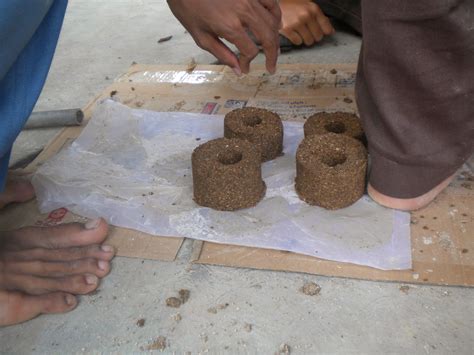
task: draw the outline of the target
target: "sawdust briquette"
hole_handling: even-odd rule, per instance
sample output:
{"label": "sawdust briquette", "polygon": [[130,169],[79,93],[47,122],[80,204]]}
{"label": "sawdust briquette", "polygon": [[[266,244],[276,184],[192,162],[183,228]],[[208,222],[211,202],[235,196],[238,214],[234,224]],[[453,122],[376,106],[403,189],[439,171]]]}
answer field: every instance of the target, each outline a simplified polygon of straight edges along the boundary
{"label": "sawdust briquette", "polygon": [[265,196],[266,186],[261,175],[261,150],[258,146],[246,140],[236,139],[218,138],[203,144],[195,149],[192,156],[193,185],[195,202],[202,206],[209,207],[218,210],[231,211],[255,206]]}
{"label": "sawdust briquette", "polygon": [[283,125],[280,117],[276,114],[270,111],[264,109],[252,107],[246,107],[244,108],[236,109],[226,114],[224,121],[224,136],[227,138],[235,138],[244,139],[252,142],[258,146],[262,153],[262,162],[272,160],[282,155],[283,145]]}
{"label": "sawdust briquette", "polygon": [[296,170],[295,189],[301,199],[311,205],[315,205],[332,210],[346,207],[357,201],[364,194],[367,163],[367,151],[360,141],[344,135],[332,133],[322,135],[312,135],[304,138],[297,150],[296,157]]}
{"label": "sawdust briquette", "polygon": [[362,125],[360,119],[354,113],[340,112],[319,112],[309,117],[304,125],[304,132],[305,136],[316,135],[320,135],[329,133],[342,134],[359,140],[365,144],[365,137]]}

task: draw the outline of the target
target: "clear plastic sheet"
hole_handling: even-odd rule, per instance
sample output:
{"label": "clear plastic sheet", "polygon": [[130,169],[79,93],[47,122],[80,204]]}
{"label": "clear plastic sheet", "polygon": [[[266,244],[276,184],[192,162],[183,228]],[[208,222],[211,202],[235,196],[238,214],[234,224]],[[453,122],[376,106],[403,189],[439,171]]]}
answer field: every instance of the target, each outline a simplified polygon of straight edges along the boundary
{"label": "clear plastic sheet", "polygon": [[353,263],[383,269],[411,269],[409,214],[380,207],[365,196],[352,206],[338,211],[329,211],[308,205],[299,200],[293,188],[295,171],[295,153],[303,134],[302,123],[285,122],[284,156],[263,165],[263,174],[267,187],[266,198],[254,208],[232,212],[223,212],[201,207],[195,204],[192,198],[191,152],[194,148],[208,140],[223,136],[223,116],[182,113],[156,112],[132,109],[109,100],[98,105],[93,117],[78,139],[39,168],[33,179],[41,211],[46,212],[65,206],[75,213],[88,217],[102,216],[114,225],[138,230],[155,235],[185,237],[214,242],[290,251],[336,261]]}

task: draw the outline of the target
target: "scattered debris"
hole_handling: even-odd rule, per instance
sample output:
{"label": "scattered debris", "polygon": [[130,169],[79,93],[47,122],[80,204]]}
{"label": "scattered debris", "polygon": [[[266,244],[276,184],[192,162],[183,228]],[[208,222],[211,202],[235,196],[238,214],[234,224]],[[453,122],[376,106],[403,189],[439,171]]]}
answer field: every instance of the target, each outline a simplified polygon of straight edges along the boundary
{"label": "scattered debris", "polygon": [[306,295],[313,296],[317,295],[320,293],[321,289],[321,287],[317,284],[313,282],[308,282],[299,290]]}
{"label": "scattered debris", "polygon": [[182,315],[181,317],[180,313],[178,313],[174,315],[173,318],[176,322],[178,322],[182,320]]}
{"label": "scattered debris", "polygon": [[346,103],[352,103],[353,101],[351,98],[347,97],[346,97],[342,100]]}
{"label": "scattered debris", "polygon": [[163,336],[159,336],[152,344],[147,347],[147,350],[160,350],[160,351],[164,350],[167,346],[167,341],[166,337]]}
{"label": "scattered debris", "polygon": [[135,88],[133,87],[131,87],[131,91],[135,91]]}
{"label": "scattered debris", "polygon": [[168,297],[170,298],[166,299],[166,305],[169,307],[175,308],[179,308],[181,306],[182,302],[179,298],[173,297]]}
{"label": "scattered debris", "polygon": [[199,137],[198,137],[194,140],[199,141],[202,139]]}
{"label": "scattered debris", "polygon": [[246,332],[251,332],[253,327],[252,324],[246,323],[245,322],[244,329]]}
{"label": "scattered debris", "polygon": [[407,285],[403,285],[399,287],[399,290],[404,293],[407,294],[408,294],[408,293],[410,289],[411,288]]}
{"label": "scattered debris", "polygon": [[227,303],[223,304],[220,304],[214,307],[209,308],[208,311],[209,313],[216,314],[218,310],[222,310],[228,307],[230,305]]}
{"label": "scattered debris", "polygon": [[183,304],[187,302],[189,300],[190,296],[190,291],[186,289],[183,289],[179,290],[179,297],[182,303]]}
{"label": "scattered debris", "polygon": [[291,349],[289,345],[285,343],[282,343],[279,348],[279,350],[277,354],[283,354],[287,355],[291,353]]}
{"label": "scattered debris", "polygon": [[464,248],[464,250],[463,248],[461,252],[464,254],[468,253],[469,250],[466,248]]}
{"label": "scattered debris", "polygon": [[169,36],[163,37],[158,40],[158,43],[161,43],[169,41],[171,39],[172,39],[173,36],[171,35]]}
{"label": "scattered debris", "polygon": [[337,70],[334,68],[330,70],[330,73],[333,74],[337,74]]}
{"label": "scattered debris", "polygon": [[135,106],[138,108],[142,107],[144,104],[145,103],[141,101],[137,101],[136,103],[135,101]]}
{"label": "scattered debris", "polygon": [[132,66],[137,64],[138,63],[134,61],[133,60],[131,64]]}
{"label": "scattered debris", "polygon": [[462,183],[461,186],[467,189],[472,190],[473,190],[473,186],[471,184],[467,183]]}
{"label": "scattered debris", "polygon": [[136,325],[139,327],[143,327],[145,324],[145,320],[146,319],[142,318],[138,320],[137,319]]}
{"label": "scattered debris", "polygon": [[221,96],[214,96],[214,99],[217,100],[221,98]]}
{"label": "scattered debris", "polygon": [[110,92],[110,96],[111,98],[115,96],[118,92],[117,90],[114,90]]}
{"label": "scattered debris", "polygon": [[191,59],[189,63],[188,63],[186,71],[189,73],[194,72],[192,71],[196,68],[197,64],[195,61],[194,57],[192,58]]}
{"label": "scattered debris", "polygon": [[418,223],[418,219],[414,217],[411,217],[411,222],[410,220],[411,224],[413,224],[414,225]]}
{"label": "scattered debris", "polygon": [[105,76],[105,80],[110,80],[109,76]]}

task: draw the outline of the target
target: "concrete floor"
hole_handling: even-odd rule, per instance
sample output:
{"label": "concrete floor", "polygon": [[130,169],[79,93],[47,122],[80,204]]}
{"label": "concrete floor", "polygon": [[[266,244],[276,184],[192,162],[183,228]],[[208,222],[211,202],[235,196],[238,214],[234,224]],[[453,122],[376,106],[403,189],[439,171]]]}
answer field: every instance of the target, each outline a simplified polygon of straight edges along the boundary
{"label": "concrete floor", "polygon": [[[287,344],[293,354],[320,353],[407,353],[472,354],[474,349],[474,293],[473,289],[421,286],[410,286],[406,293],[400,291],[400,284],[372,282],[312,276],[301,274],[237,269],[188,264],[193,241],[186,241],[176,262],[169,262],[116,258],[113,263],[113,271],[103,282],[98,293],[82,297],[79,307],[69,314],[40,317],[22,325],[0,329],[0,353],[53,353],[104,352],[135,353],[147,348],[158,336],[166,337],[166,352],[179,354],[190,353],[243,353],[272,354],[279,351],[282,344]],[[56,57],[46,86],[36,108],[41,110],[81,107],[133,62],[150,63],[188,63],[192,56],[199,63],[211,63],[215,59],[197,48],[172,15],[163,0],[117,0],[111,1],[73,0],[70,4]],[[338,33],[334,38],[315,48],[287,53],[281,56],[280,62],[353,62],[357,60],[360,40],[351,34]],[[23,133],[15,147],[14,159],[18,160],[38,150],[55,134],[55,129]],[[190,300],[179,309],[165,307],[165,299],[174,295],[181,287],[191,290]],[[321,286],[321,294],[312,297],[302,294],[299,290],[306,281],[314,281]],[[228,307],[209,314],[208,308],[227,303]],[[157,39],[173,34],[172,41],[157,45]],[[143,328],[136,325],[139,318],[147,319]]]}

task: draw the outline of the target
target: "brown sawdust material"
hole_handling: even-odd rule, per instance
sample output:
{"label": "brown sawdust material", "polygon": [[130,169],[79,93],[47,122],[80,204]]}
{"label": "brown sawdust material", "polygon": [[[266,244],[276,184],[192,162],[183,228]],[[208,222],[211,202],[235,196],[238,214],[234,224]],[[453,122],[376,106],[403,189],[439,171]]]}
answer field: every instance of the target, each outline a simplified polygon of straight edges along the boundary
{"label": "brown sawdust material", "polygon": [[228,307],[230,305],[227,303],[223,303],[225,304],[218,304],[218,305],[214,307],[211,307],[207,310],[208,312],[209,313],[215,314],[219,311],[217,310],[222,310]]}
{"label": "brown sawdust material", "polygon": [[145,324],[146,320],[143,318],[139,319],[138,319],[136,323],[137,326],[139,327],[143,327]]}
{"label": "brown sawdust material", "polygon": [[287,355],[291,353],[291,348],[288,344],[284,343],[282,343],[279,348],[279,352],[278,350],[277,354],[282,354]]}
{"label": "brown sawdust material", "polygon": [[365,190],[365,181],[367,166],[367,152],[361,142],[347,136],[333,133],[323,135],[312,135],[305,138],[297,149],[296,158],[296,170],[295,189],[300,199],[311,205],[315,205],[332,210],[348,207],[362,197]]}
{"label": "brown sawdust material", "polygon": [[320,135],[330,133],[343,134],[359,140],[365,143],[365,137],[362,125],[360,119],[354,113],[340,112],[335,112],[331,113],[325,112],[319,112],[309,117],[304,125],[304,131],[305,137],[312,135]]}
{"label": "brown sawdust material", "polygon": [[264,109],[252,107],[247,107],[236,109],[225,115],[224,122],[224,137],[229,138],[233,138],[244,139],[254,143],[260,148],[263,162],[272,160],[282,155],[283,147],[283,125],[280,117],[276,114],[270,111]]}
{"label": "brown sawdust material", "polygon": [[179,298],[174,297],[170,297],[166,299],[166,305],[169,307],[175,308],[179,308],[181,306],[182,302]]}
{"label": "brown sawdust material", "polygon": [[410,287],[407,285],[403,285],[399,287],[399,290],[404,293],[407,294],[408,294]]}
{"label": "brown sawdust material", "polygon": [[321,290],[321,287],[317,284],[313,282],[308,282],[303,285],[300,290],[303,294],[311,296],[314,296],[319,294]]}
{"label": "brown sawdust material", "polygon": [[245,140],[220,138],[203,144],[195,149],[192,155],[193,187],[194,191],[194,199],[197,204],[218,210],[231,211],[255,206],[265,195],[266,187],[261,175],[261,153],[257,146]]}
{"label": "brown sawdust material", "polygon": [[179,290],[179,299],[181,300],[182,304],[186,303],[189,300],[190,296],[190,291],[186,289],[183,289]]}
{"label": "brown sawdust material", "polygon": [[166,337],[162,336],[159,336],[154,342],[147,347],[147,350],[158,350],[162,351],[162,350],[166,349],[167,345],[167,341]]}

